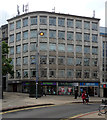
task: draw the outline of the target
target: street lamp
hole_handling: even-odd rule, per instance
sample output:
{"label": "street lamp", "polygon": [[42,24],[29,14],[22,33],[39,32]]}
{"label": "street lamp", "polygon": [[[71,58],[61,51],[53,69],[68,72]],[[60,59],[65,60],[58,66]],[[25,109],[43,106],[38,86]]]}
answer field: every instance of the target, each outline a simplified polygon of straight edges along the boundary
{"label": "street lamp", "polygon": [[36,100],[38,97],[38,81],[39,77],[38,70],[39,72],[38,68],[39,60],[38,61],[39,56],[38,58],[39,54],[38,47],[38,41],[39,43],[38,38],[39,35],[42,36],[45,34],[42,32],[37,32],[37,36],[36,49]]}

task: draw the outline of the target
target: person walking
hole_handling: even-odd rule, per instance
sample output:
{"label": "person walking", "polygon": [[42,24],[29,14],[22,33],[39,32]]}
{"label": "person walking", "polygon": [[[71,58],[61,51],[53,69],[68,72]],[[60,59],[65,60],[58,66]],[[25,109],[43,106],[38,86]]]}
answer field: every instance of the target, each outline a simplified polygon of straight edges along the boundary
{"label": "person walking", "polygon": [[88,91],[85,95],[86,99],[85,97],[86,101],[86,104],[88,104],[89,100],[89,96]]}
{"label": "person walking", "polygon": [[75,91],[75,99],[77,99],[78,93],[77,88]]}
{"label": "person walking", "polygon": [[85,103],[86,97],[85,96],[85,92],[83,92],[82,95],[83,105]]}

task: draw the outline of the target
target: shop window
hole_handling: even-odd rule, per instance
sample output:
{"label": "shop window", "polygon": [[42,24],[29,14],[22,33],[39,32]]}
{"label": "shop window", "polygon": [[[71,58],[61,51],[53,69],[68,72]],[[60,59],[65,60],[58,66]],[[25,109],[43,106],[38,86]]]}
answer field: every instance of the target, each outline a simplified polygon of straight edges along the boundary
{"label": "shop window", "polygon": [[49,77],[56,77],[56,71],[54,70],[49,70]]}
{"label": "shop window", "polygon": [[47,77],[47,69],[41,69],[40,74],[41,77]]}
{"label": "shop window", "polygon": [[76,78],[81,78],[82,76],[82,71],[80,70],[76,70]]}
{"label": "shop window", "polygon": [[47,64],[47,56],[40,56],[40,64]]}
{"label": "shop window", "polygon": [[54,56],[50,57],[52,56],[49,56],[49,64],[56,64],[56,57]]}

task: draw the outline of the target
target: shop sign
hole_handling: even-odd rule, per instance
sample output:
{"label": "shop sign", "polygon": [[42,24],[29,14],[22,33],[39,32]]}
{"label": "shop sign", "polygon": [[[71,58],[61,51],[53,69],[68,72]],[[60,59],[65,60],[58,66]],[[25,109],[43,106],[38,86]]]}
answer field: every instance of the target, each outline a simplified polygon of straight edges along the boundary
{"label": "shop sign", "polygon": [[58,83],[58,86],[78,86],[78,83]]}
{"label": "shop sign", "polygon": [[23,85],[29,85],[29,83],[23,83]]}
{"label": "shop sign", "polygon": [[80,83],[80,86],[98,86],[98,83]]}
{"label": "shop sign", "polygon": [[56,82],[42,82],[41,85],[56,85]]}

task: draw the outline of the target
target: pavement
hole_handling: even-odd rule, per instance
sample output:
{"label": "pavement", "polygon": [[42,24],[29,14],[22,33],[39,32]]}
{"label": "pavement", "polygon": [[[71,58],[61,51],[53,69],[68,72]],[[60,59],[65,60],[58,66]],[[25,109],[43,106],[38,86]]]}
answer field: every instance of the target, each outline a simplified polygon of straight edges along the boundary
{"label": "pavement", "polygon": [[[3,99],[1,100],[2,106],[1,108],[0,106],[0,111],[4,112],[5,111],[21,108],[23,108],[37,106],[46,105],[44,106],[49,105],[58,105],[70,103],[78,103],[82,104],[82,100],[81,97],[79,97],[76,99],[74,99],[74,96],[70,95],[71,96],[67,95],[69,96],[61,95],[48,95],[37,98],[39,99],[29,97],[29,94],[24,93],[10,92],[3,92]],[[97,118],[102,119],[100,118],[105,118],[105,115],[100,115],[99,117],[98,112],[99,111],[95,111],[93,112],[82,114],[75,116],[73,117],[76,118]],[[102,99],[101,97],[90,97],[90,101],[89,104],[92,103],[101,103]]]}

